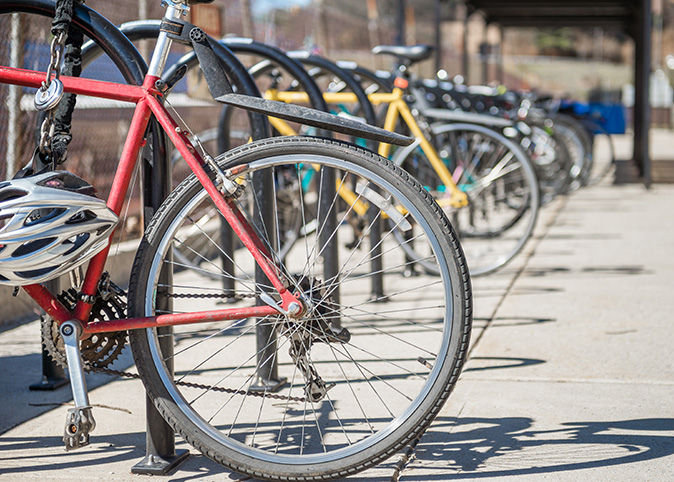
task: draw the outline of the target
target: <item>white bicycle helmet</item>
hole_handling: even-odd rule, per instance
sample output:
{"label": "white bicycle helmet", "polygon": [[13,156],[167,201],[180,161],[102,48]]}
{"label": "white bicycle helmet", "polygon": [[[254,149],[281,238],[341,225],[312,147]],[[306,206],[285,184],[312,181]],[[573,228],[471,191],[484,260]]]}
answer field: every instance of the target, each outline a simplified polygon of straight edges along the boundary
{"label": "white bicycle helmet", "polygon": [[67,171],[52,171],[47,173],[0,183],[0,285],[19,286],[40,283],[53,279],[79,266],[106,247],[110,236],[118,221],[118,216],[106,206],[105,202],[93,196],[94,188],[85,181]]}

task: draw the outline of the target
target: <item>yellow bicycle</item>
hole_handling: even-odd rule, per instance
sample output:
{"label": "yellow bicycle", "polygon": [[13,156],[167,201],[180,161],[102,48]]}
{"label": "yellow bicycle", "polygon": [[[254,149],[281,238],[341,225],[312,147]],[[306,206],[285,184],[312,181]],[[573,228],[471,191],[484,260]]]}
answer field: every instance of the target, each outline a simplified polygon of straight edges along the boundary
{"label": "yellow bicycle", "polygon": [[[508,263],[523,247],[535,227],[539,205],[539,191],[535,172],[528,157],[515,143],[488,127],[465,123],[429,125],[411,110],[404,97],[409,94],[404,76],[398,76],[392,92],[372,93],[367,96],[372,105],[385,107],[384,128],[392,131],[402,127],[417,140],[410,146],[393,150],[390,144],[381,143],[377,151],[415,176],[450,216],[462,240],[472,274],[477,275],[493,272]],[[288,90],[268,89],[265,93],[265,98],[292,103],[307,103],[309,98],[305,92]],[[324,92],[324,100],[331,106],[352,106],[358,103],[354,92]],[[427,271],[433,272],[432,263],[425,263],[426,254],[417,252],[414,243],[404,243],[405,250]],[[272,125],[281,135],[297,135],[297,129],[281,119],[269,118]],[[343,187],[339,195],[349,203],[358,196]],[[358,213],[366,212],[366,205],[353,208]]]}

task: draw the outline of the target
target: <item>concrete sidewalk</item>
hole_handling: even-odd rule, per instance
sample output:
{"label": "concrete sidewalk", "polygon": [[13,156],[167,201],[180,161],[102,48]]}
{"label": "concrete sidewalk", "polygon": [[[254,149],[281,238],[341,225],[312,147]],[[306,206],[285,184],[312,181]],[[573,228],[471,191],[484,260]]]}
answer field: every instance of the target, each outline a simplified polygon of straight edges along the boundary
{"label": "concrete sidewalk", "polygon": [[[674,474],[674,369],[672,325],[674,309],[674,186],[657,185],[647,192],[641,185],[613,186],[609,178],[546,207],[535,239],[513,265],[494,275],[473,280],[476,314],[470,359],[453,395],[399,475],[401,481],[485,480],[672,480]],[[96,408],[97,427],[90,447],[71,453],[63,452],[61,434],[69,393],[67,386],[54,393],[29,392],[26,385],[38,380],[40,367],[38,326],[34,323],[0,333],[0,433],[0,481],[48,480],[117,481],[147,480],[130,474],[130,468],[144,456],[144,392],[140,381],[93,379],[88,382],[101,385],[90,394],[94,404],[113,405]],[[240,478],[195,452],[175,473],[159,480],[227,480]],[[403,454],[348,480],[390,481],[396,474]]]}

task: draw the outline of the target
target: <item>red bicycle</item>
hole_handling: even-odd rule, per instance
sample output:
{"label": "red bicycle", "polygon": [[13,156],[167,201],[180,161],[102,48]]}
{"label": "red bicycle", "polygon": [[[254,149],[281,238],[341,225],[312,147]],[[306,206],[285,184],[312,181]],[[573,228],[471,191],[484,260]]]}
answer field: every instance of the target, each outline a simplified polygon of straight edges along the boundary
{"label": "red bicycle", "polygon": [[[453,389],[466,354],[471,326],[471,295],[468,270],[457,238],[445,215],[422,186],[395,165],[371,152],[340,141],[303,137],[265,139],[245,145],[215,157],[189,141],[187,128],[178,123],[164,105],[167,82],[161,75],[172,41],[187,42],[199,53],[203,71],[216,69],[209,79],[212,90],[225,89],[217,100],[254,111],[390,142],[405,143],[406,138],[311,110],[231,93],[219,67],[209,63],[209,40],[199,28],[180,19],[194,0],[164,0],[167,10],[146,77],[140,86],[58,75],[58,62],[46,73],[0,66],[0,82],[39,89],[37,97],[47,105],[62,86],[65,92],[137,104],[109,198],[104,202],[91,196],[91,185],[70,173],[49,170],[0,184],[0,284],[22,287],[54,322],[53,336],[63,342],[76,407],[68,412],[65,440],[70,449],[86,444],[94,424],[83,374],[85,369],[106,364],[106,357],[124,345],[127,331],[138,371],[152,400],[167,422],[200,452],[236,471],[271,480],[323,480],[349,475],[381,462],[420,434],[429,425]],[[124,312],[126,294],[109,280],[104,268],[111,242],[152,115],[193,172],[167,198],[148,224],[136,256],[128,290],[128,313]],[[410,263],[400,239],[429,254],[425,261],[436,263],[439,276],[402,277]],[[43,283],[88,262],[85,278],[61,294],[49,293]],[[378,253],[389,291],[385,297],[370,298],[371,253]],[[13,0],[0,7],[0,13],[54,11],[48,0]],[[281,259],[277,251],[286,225],[299,225],[300,238]],[[326,246],[336,243],[337,274],[325,274]],[[236,242],[226,248],[213,240],[221,226],[234,231]],[[202,261],[184,266],[172,256],[173,249],[192,253]],[[77,16],[92,12],[85,6],[76,6]],[[346,188],[355,195],[347,201],[339,192]]]}

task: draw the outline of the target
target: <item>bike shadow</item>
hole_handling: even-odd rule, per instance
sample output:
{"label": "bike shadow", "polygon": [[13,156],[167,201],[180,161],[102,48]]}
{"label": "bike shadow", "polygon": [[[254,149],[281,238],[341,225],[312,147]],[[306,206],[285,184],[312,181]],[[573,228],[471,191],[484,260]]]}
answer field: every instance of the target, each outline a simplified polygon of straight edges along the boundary
{"label": "bike shadow", "polygon": [[[41,473],[45,479],[94,480],[137,480],[139,476],[131,474],[131,468],[145,458],[145,433],[140,431],[127,433],[109,434],[92,434],[92,441],[91,445],[72,452],[63,452],[63,442],[60,436],[0,436],[0,476],[13,476],[17,480],[23,480],[22,477],[39,477]],[[187,459],[166,475],[173,481],[201,480],[205,477],[217,476],[218,480],[254,480],[233,472],[197,453],[192,448],[190,455]],[[177,449],[190,449],[189,445],[177,439]]]}
{"label": "bike shadow", "polygon": [[[499,418],[471,417],[441,417],[436,419],[417,446],[413,461],[403,472],[404,480],[425,482],[461,479],[487,479],[506,476],[540,475],[593,468],[616,466],[665,457],[674,454],[674,419],[660,418],[607,421],[588,421],[566,422],[550,429],[537,428],[535,419],[523,417]],[[99,435],[91,446],[76,452],[63,453],[61,437],[0,436],[0,473],[20,475],[60,472],[75,475],[81,469],[91,470],[92,480],[98,480],[102,474],[128,472],[144,455],[145,434],[141,432]],[[173,482],[194,480],[216,476],[221,480],[255,480],[230,471],[203,456],[194,453],[170,475]],[[396,456],[376,467],[347,479],[353,482],[367,482],[389,481],[395,470]]]}
{"label": "bike shadow", "polygon": [[540,278],[553,275],[563,275],[570,279],[594,277],[619,276],[629,276],[654,274],[653,270],[648,269],[641,265],[617,265],[615,266],[591,266],[578,269],[573,269],[566,267],[546,266],[548,267],[528,267],[524,272],[524,277]]}
{"label": "bike shadow", "polygon": [[[53,474],[62,471],[71,474],[75,474],[78,468],[94,468],[94,475],[103,473],[112,464],[127,462],[129,470],[134,460],[140,461],[144,455],[145,436],[143,432],[108,435],[102,435],[92,434],[92,441],[91,445],[72,452],[65,452],[63,448],[63,441],[61,436],[9,436],[5,434],[0,437],[0,474],[4,475],[13,474]],[[92,480],[97,480],[97,476],[93,476]]]}
{"label": "bike shadow", "polygon": [[[565,422],[552,429],[537,429],[535,420],[523,417],[503,418],[438,417],[417,446],[414,462],[405,471],[405,480],[430,481],[447,479],[450,474],[452,479],[491,478],[505,476],[539,475],[592,468],[615,466],[674,455],[674,418],[656,418],[609,421]],[[415,475],[414,466],[423,466],[423,475]]]}

